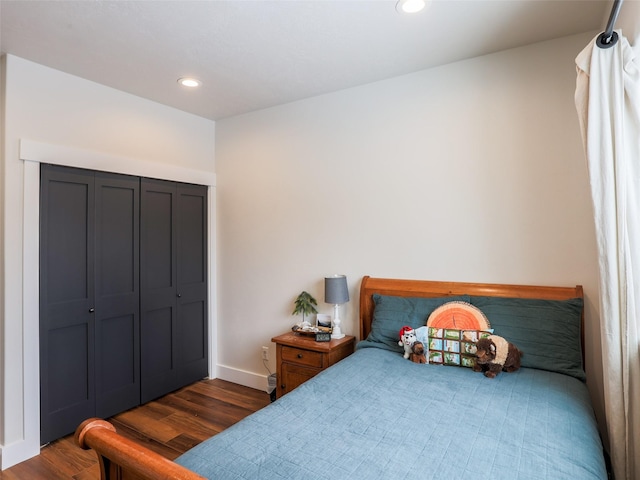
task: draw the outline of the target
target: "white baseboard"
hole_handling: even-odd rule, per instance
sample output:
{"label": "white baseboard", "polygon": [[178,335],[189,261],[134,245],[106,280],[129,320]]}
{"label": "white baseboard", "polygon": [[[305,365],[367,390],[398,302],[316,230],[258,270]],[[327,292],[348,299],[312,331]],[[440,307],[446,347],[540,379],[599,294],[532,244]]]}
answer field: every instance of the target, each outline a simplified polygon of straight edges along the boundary
{"label": "white baseboard", "polygon": [[267,392],[267,388],[268,384],[267,375],[258,374],[218,364],[217,367],[217,378]]}
{"label": "white baseboard", "polygon": [[0,471],[4,470],[40,454],[40,446],[38,441],[31,441],[24,440],[0,447]]}

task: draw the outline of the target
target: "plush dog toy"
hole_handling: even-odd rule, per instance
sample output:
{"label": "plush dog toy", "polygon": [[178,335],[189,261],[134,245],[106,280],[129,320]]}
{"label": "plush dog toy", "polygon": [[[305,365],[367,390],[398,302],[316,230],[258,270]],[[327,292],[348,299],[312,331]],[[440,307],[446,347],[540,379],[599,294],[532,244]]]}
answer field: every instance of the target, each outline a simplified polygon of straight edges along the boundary
{"label": "plush dog toy", "polygon": [[415,332],[412,328],[407,326],[403,326],[399,333],[400,341],[399,339],[398,345],[404,347],[404,358],[408,360],[412,352],[411,347],[416,340]]}
{"label": "plush dog toy", "polygon": [[426,358],[425,351],[423,343],[419,341],[415,341],[411,347],[412,352],[409,357],[410,361],[416,363],[425,364],[427,363]]}
{"label": "plush dog toy", "polygon": [[502,337],[494,335],[479,339],[476,345],[476,363],[472,369],[477,372],[484,372],[484,375],[489,378],[495,378],[500,371],[513,372],[520,368],[522,352],[513,344],[509,342]]}

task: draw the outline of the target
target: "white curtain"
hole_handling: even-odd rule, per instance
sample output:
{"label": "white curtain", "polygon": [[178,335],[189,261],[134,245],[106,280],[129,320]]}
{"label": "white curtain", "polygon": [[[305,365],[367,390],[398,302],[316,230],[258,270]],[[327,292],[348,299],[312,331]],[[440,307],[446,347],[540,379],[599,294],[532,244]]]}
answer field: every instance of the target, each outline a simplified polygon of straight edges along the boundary
{"label": "white curtain", "polygon": [[612,464],[616,480],[640,480],[640,210],[640,59],[634,57],[634,53],[626,38],[618,31],[619,40],[613,47],[602,49],[593,40],[576,58],[578,76],[575,99],[581,126],[591,186],[598,250],[602,351],[605,409]]}

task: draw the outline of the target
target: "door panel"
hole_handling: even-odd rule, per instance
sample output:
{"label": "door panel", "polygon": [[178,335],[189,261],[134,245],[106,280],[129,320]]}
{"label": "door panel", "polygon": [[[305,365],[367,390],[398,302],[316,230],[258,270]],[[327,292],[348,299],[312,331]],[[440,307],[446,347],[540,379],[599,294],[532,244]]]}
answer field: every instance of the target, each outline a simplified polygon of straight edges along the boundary
{"label": "door panel", "polygon": [[101,349],[109,353],[109,362],[101,362],[100,369],[100,375],[102,379],[102,390],[99,394],[119,389],[123,385],[135,383],[139,374],[130,366],[135,363],[136,353],[138,349],[135,343],[136,335],[136,324],[134,315],[125,315],[121,316],[103,319],[101,323],[102,336],[97,339]]}
{"label": "door panel", "polygon": [[187,304],[182,303],[180,307],[180,312],[182,339],[183,362],[188,364],[206,357],[207,350],[206,333],[206,319],[205,302],[195,302]]}
{"label": "door panel", "polygon": [[40,285],[40,356],[41,390],[41,442],[45,443],[72,432],[81,421],[94,414],[95,398],[94,371],[95,348],[93,343],[94,331],[91,309],[94,303],[94,244],[88,240],[93,232],[94,187],[91,172],[42,165],[41,169]]}
{"label": "door panel", "polygon": [[178,217],[176,222],[178,227],[177,262],[177,273],[178,311],[177,334],[179,339],[178,362],[178,376],[181,387],[206,377],[208,373],[207,268],[207,188],[202,186],[178,184]]}
{"label": "door panel", "polygon": [[206,268],[207,248],[205,231],[206,227],[206,191],[200,187],[190,186],[181,186],[179,194],[179,217],[178,221],[179,229],[179,277],[178,281],[181,286],[192,284],[203,284],[206,280]]}
{"label": "door panel", "polygon": [[140,180],[136,177],[96,172],[95,177],[96,206],[95,217],[96,271],[95,339],[96,345],[96,417],[107,417],[140,404],[139,303],[140,299],[139,282],[139,202]]}
{"label": "door panel", "polygon": [[174,316],[172,308],[165,308],[146,312],[145,321],[145,335],[144,342],[153,345],[161,345],[165,348],[148,348],[145,352],[143,359],[143,373],[146,378],[153,378],[166,373],[172,371],[174,367],[172,341],[173,333],[172,320]]}
{"label": "door panel", "polygon": [[174,219],[176,207],[176,188],[174,183],[142,178],[141,183],[141,319],[141,401],[146,402],[177,388],[175,323],[176,319],[176,238],[174,232]]}
{"label": "door panel", "polygon": [[[48,347],[46,362],[52,372],[64,372],[64,375],[50,375],[47,384],[50,393],[48,413],[54,414],[72,406],[81,404],[89,398],[88,384],[86,380],[89,375],[89,356],[87,322],[49,330],[47,339]],[[68,347],[74,344],[74,348]]]}
{"label": "door panel", "polygon": [[173,232],[173,220],[175,197],[173,189],[167,190],[165,186],[163,191],[159,191],[161,186],[154,182],[155,188],[151,185],[145,185],[144,200],[144,221],[146,276],[146,287],[151,291],[163,288],[171,289],[175,287],[175,280],[174,271],[175,263],[173,259],[175,248],[175,242]]}
{"label": "door panel", "polygon": [[109,184],[107,178],[100,178],[100,184],[96,186],[98,190],[97,215],[98,220],[96,240],[100,247],[98,251],[98,262],[100,266],[98,284],[102,295],[135,294],[138,290],[138,283],[136,263],[138,262],[138,203],[137,199],[138,191],[138,184],[137,180],[132,181],[130,186]]}
{"label": "door panel", "polygon": [[46,236],[47,248],[52,254],[47,256],[47,263],[46,276],[49,289],[47,300],[51,304],[76,300],[85,300],[89,297],[88,290],[88,228],[90,228],[88,215],[90,190],[89,179],[83,180],[78,175],[66,176],[57,175],[47,180],[47,200],[44,207],[48,218]]}

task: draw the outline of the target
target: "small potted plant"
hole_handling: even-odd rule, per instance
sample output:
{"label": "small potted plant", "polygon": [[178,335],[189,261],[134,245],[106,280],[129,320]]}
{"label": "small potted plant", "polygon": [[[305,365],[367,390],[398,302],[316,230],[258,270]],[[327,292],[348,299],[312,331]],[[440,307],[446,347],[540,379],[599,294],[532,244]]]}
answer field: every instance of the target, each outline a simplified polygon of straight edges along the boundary
{"label": "small potted plant", "polygon": [[305,291],[302,291],[298,296],[295,301],[295,308],[292,315],[297,315],[302,314],[303,319],[302,323],[298,325],[303,328],[312,326],[306,319],[306,315],[317,313],[317,308],[316,310],[317,303],[316,299],[312,295]]}

